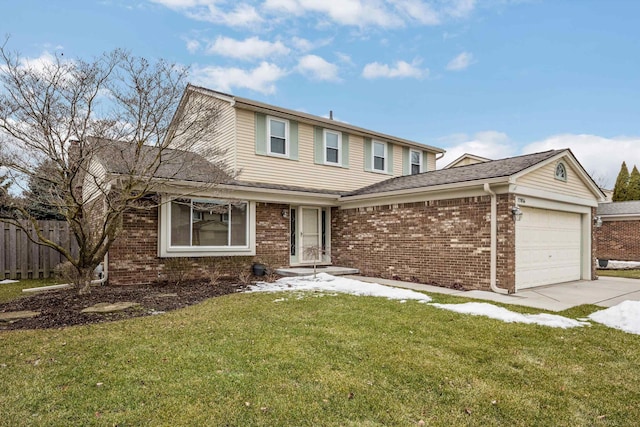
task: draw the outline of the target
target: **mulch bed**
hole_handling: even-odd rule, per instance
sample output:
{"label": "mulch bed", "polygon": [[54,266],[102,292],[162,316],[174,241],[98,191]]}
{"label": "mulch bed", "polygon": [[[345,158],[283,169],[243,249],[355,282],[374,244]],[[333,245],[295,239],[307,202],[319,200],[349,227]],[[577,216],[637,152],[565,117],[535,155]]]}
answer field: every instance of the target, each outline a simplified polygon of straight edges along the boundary
{"label": "mulch bed", "polygon": [[[209,282],[194,281],[177,285],[173,283],[162,283],[151,285],[123,286],[96,286],[91,288],[91,293],[80,295],[76,289],[66,289],[44,292],[23,296],[15,300],[0,304],[0,312],[18,311],[27,310],[42,313],[34,318],[23,319],[10,323],[0,323],[0,330],[21,329],[46,329],[88,324],[145,316],[178,309],[201,302],[206,299],[242,291],[245,287],[236,283],[222,282],[212,286]],[[84,308],[106,302],[136,302],[141,305],[123,311],[108,313],[80,313]]]}

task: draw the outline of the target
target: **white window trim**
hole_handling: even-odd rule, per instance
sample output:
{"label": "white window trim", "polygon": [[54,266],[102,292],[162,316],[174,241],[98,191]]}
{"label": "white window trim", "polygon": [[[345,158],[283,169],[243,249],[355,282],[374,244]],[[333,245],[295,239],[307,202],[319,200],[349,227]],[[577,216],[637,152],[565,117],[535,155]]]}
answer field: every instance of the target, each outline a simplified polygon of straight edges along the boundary
{"label": "white window trim", "polygon": [[[324,164],[334,166],[342,166],[342,137],[341,132],[325,129],[323,129],[323,150]],[[338,162],[331,162],[327,160],[327,133],[333,134],[337,136],[338,144],[337,150],[338,150]]]}
{"label": "white window trim", "polygon": [[419,157],[419,164],[418,162],[419,168],[419,173],[425,172],[424,171],[423,153],[421,151],[417,150],[410,149],[409,156],[409,171],[411,175],[412,173],[412,167],[414,164],[412,161],[412,155],[413,153],[417,153]]}
{"label": "white window trim", "polygon": [[[266,116],[267,128],[267,154],[271,156],[286,158],[290,158],[290,149],[289,145],[290,141],[289,134],[289,121],[285,119],[280,118],[271,116]],[[272,120],[284,123],[285,127],[285,154],[274,152],[271,151],[271,122]]]}
{"label": "white window trim", "polygon": [[[217,256],[254,256],[256,252],[255,234],[256,232],[256,211],[255,202],[250,201],[246,201],[248,212],[247,235],[247,245],[243,246],[171,246],[171,201],[177,198],[164,195],[162,198],[162,203],[160,207],[160,215],[158,241],[158,256],[163,258],[174,257],[194,257]],[[198,197],[193,200],[206,200],[208,199]],[[210,199],[217,199],[213,195]]]}
{"label": "white window trim", "polygon": [[[388,147],[388,143],[382,141],[372,140],[371,147],[371,171],[378,173],[384,173],[384,174],[388,173],[389,164]],[[375,143],[382,144],[384,147],[384,170],[376,169],[375,166]]]}
{"label": "white window trim", "polygon": [[[567,182],[568,178],[568,169],[565,163],[563,162],[557,162],[555,166],[554,171],[554,175],[555,179],[563,182]],[[557,171],[558,173],[558,169],[561,165],[564,171],[564,177],[559,177]]]}

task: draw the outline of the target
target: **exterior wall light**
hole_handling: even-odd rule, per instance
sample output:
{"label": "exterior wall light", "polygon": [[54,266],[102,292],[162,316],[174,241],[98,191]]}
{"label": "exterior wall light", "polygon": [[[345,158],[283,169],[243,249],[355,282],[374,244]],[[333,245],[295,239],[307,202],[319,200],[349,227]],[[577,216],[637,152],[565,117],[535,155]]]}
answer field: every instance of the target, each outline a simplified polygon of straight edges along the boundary
{"label": "exterior wall light", "polygon": [[513,219],[516,221],[520,221],[523,215],[523,213],[519,207],[517,206],[516,206],[511,209]]}
{"label": "exterior wall light", "polygon": [[281,212],[281,216],[284,218],[288,218],[288,209],[282,209]]}
{"label": "exterior wall light", "polygon": [[594,216],[593,219],[595,227],[601,227],[603,222],[601,216]]}

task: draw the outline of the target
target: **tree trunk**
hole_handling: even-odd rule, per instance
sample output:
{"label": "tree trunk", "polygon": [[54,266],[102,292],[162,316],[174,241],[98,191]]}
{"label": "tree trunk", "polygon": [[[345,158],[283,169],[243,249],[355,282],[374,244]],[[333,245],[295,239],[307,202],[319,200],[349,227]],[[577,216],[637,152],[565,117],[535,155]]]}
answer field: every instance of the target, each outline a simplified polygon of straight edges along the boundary
{"label": "tree trunk", "polygon": [[94,274],[94,268],[90,268],[84,267],[86,268],[79,268],[78,273],[76,286],[79,290],[79,294],[89,294],[91,291],[91,286]]}

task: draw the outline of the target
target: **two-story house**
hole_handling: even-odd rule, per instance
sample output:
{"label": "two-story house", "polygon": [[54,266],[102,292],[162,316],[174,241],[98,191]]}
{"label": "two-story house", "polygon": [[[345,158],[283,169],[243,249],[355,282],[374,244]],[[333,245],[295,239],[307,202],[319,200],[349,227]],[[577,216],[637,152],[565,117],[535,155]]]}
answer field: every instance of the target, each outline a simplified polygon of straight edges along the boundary
{"label": "two-story house", "polygon": [[[268,261],[273,267],[304,266],[315,262],[357,268],[364,274],[442,285],[513,292],[526,287],[592,278],[594,267],[592,237],[593,211],[603,195],[569,150],[556,150],[436,171],[436,160],[445,150],[334,120],[189,85],[183,102],[206,101],[220,110],[216,131],[200,139],[193,149],[203,163],[220,159],[207,159],[207,148],[216,147],[235,179],[200,187],[197,182],[176,180],[159,195],[162,202],[157,210],[124,218],[125,231],[110,251],[108,266],[110,282],[116,284],[148,282],[162,276],[167,258],[190,257],[195,268],[206,269],[212,260],[230,256],[246,256]],[[174,120],[181,120],[179,109]]]}

